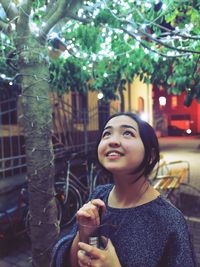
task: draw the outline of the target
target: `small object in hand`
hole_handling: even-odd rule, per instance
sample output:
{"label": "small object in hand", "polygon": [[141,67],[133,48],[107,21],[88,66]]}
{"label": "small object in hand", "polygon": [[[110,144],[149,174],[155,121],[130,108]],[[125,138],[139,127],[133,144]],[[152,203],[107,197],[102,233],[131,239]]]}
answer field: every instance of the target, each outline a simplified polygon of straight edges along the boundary
{"label": "small object in hand", "polygon": [[100,220],[100,224],[102,220],[102,218],[103,208],[101,207],[99,207],[98,212]]}
{"label": "small object in hand", "polygon": [[99,248],[99,241],[98,237],[89,237],[89,245],[90,245],[94,247]]}

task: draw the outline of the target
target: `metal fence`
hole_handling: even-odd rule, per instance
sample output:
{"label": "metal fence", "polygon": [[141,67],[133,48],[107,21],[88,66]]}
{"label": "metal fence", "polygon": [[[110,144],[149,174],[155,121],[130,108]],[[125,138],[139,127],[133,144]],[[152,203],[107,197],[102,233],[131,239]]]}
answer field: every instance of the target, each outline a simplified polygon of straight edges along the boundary
{"label": "metal fence", "polygon": [[0,178],[8,176],[12,176],[12,175],[21,173],[26,171],[26,160],[25,155],[24,138],[23,133],[20,127],[17,123],[17,97],[12,98],[0,101]]}
{"label": "metal fence", "polygon": [[[97,138],[97,135],[105,120],[110,114],[115,112],[118,110],[111,108],[109,104],[96,104],[96,106],[86,109],[78,110],[74,113],[73,107],[61,97],[55,97],[55,95],[51,97],[52,107],[52,121],[53,129],[52,140],[54,148],[55,160],[65,157],[68,153],[80,151],[87,153],[93,149]],[[18,123],[17,96],[6,100],[0,101],[0,178],[2,178],[26,172],[26,166],[25,143],[23,132],[23,128]]]}

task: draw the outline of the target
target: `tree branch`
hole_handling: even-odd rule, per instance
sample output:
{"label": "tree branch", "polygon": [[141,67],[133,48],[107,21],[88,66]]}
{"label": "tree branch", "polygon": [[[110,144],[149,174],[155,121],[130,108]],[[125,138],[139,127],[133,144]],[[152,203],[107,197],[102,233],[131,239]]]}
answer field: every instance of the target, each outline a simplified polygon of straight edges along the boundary
{"label": "tree branch", "polygon": [[81,4],[81,0],[71,0],[66,3],[66,0],[60,0],[56,6],[56,10],[50,17],[46,22],[46,26],[43,29],[39,38],[42,41],[45,37],[45,40],[48,33],[62,18],[67,17],[68,17],[69,14],[71,14],[76,11]]}
{"label": "tree branch", "polygon": [[[135,7],[133,8],[136,10],[138,14],[147,26],[153,25],[158,28],[163,30],[167,33],[163,33],[159,36],[169,35],[167,36],[178,36],[182,38],[185,38],[195,40],[199,40],[200,38],[199,36],[196,36],[183,34],[179,32],[175,32],[172,30],[168,28],[157,23],[154,22],[159,19],[163,14],[161,14],[156,18],[152,21],[149,20],[145,18],[141,12]],[[131,14],[132,10],[133,11],[132,9],[130,13],[130,10],[128,14]]]}
{"label": "tree branch", "polygon": [[[72,19],[83,23],[87,23],[86,24],[91,22],[92,20],[79,17],[73,14],[69,13],[67,13],[67,15],[68,19]],[[64,19],[63,21],[65,21]]]}
{"label": "tree branch", "polygon": [[45,22],[49,20],[49,19],[55,12],[57,8],[57,3],[54,1],[56,0],[52,0],[48,3],[46,11],[46,15],[44,16],[43,21],[45,21]]}
{"label": "tree branch", "polygon": [[176,55],[168,55],[153,49],[148,46],[143,42],[137,38],[138,36],[134,34],[129,32],[129,31],[122,27],[122,30],[133,38],[140,43],[141,46],[156,54],[158,54],[160,56],[167,58],[172,58],[185,57],[190,55],[191,54],[187,53]]}
{"label": "tree branch", "polygon": [[32,3],[32,1],[30,0],[24,0],[24,2],[21,2],[23,3],[19,6],[20,12],[20,21],[24,21],[25,23],[23,24],[28,25],[30,13],[31,13]]}
{"label": "tree branch", "polygon": [[32,0],[24,0],[20,6],[19,7],[19,18],[17,24],[17,28],[16,28],[18,35],[18,37],[21,37],[22,36],[24,40],[24,36],[29,36],[29,17],[31,12],[32,4]]}
{"label": "tree branch", "polygon": [[10,31],[10,26],[7,22],[6,24],[5,22],[0,20],[0,30],[6,34],[9,35]]}
{"label": "tree branch", "polygon": [[[187,53],[200,54],[200,51],[197,51],[185,48],[185,49],[180,48],[172,46],[163,42],[163,41],[157,38],[155,38],[151,35],[143,31],[137,27],[135,22],[134,21],[122,19],[115,15],[109,7],[106,8],[110,11],[110,12],[113,17],[118,20],[123,22],[124,23],[129,24],[142,35],[150,40],[167,48],[173,50],[184,53]],[[130,31],[126,30],[122,27],[123,29],[123,31],[125,31],[130,35],[135,38],[135,35],[131,34]],[[152,51],[152,49],[150,49],[146,44],[146,48]],[[144,47],[144,42],[140,42]],[[188,36],[184,36],[185,40],[187,37]],[[154,49],[153,51],[155,52]]]}
{"label": "tree branch", "polygon": [[[64,0],[59,0],[56,6],[55,12],[52,13],[52,14],[46,22],[46,25],[44,26],[42,31],[39,37],[39,40],[42,41],[45,39],[46,41],[46,37],[48,33],[56,24],[62,17],[63,15],[63,13],[67,5],[66,1]],[[54,7],[53,8],[54,10]]]}
{"label": "tree branch", "polygon": [[14,1],[2,0],[1,1],[1,3],[6,14],[9,19],[12,20],[18,15],[18,10],[16,6],[13,2]]}
{"label": "tree branch", "polygon": [[149,34],[141,30],[138,30],[138,32],[139,32],[144,36],[148,38],[152,41],[154,41],[154,42],[163,46],[169,49],[174,50],[180,52],[187,53],[200,54],[200,51],[197,51],[189,49],[183,49],[176,47],[170,45],[165,43],[160,40],[156,38],[153,38],[152,35]]}

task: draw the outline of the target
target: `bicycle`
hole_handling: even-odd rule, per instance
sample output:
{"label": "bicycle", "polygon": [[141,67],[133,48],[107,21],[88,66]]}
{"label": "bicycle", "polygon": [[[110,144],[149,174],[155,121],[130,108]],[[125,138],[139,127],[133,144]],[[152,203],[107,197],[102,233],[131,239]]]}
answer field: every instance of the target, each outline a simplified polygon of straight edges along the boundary
{"label": "bicycle", "polygon": [[[96,166],[92,157],[80,152],[78,153],[73,153],[70,158],[66,162],[67,170],[66,168],[66,173],[62,173],[54,184],[55,188],[55,196],[57,204],[57,211],[58,209],[57,217],[59,224],[61,228],[67,227],[73,223],[77,212],[81,207],[89,198],[96,187],[101,184],[105,184],[110,182],[110,178],[103,176],[101,172]],[[30,220],[30,213],[28,210],[25,222],[27,234],[30,235],[30,228],[29,224]],[[79,172],[77,176],[71,168],[78,166]],[[84,170],[80,170],[82,167]]]}
{"label": "bicycle", "polygon": [[[87,155],[78,153],[77,154],[73,154],[70,160],[67,160],[67,170],[66,175],[58,180],[60,181],[55,182],[56,196],[60,203],[61,209],[61,222],[60,224],[62,228],[69,225],[75,220],[75,216],[78,210],[88,199],[91,195],[94,190],[98,185],[103,184],[110,183],[111,181],[110,177],[103,175],[100,170],[96,166],[93,158]],[[71,170],[72,167],[78,165],[79,167],[84,166],[84,173],[78,176]],[[75,159],[78,155],[78,161]]]}
{"label": "bicycle", "polygon": [[15,188],[14,192],[19,191],[17,198],[16,204],[9,205],[5,210],[1,210],[0,213],[0,256],[5,256],[7,253],[10,245],[10,241],[14,238],[21,236],[26,233],[25,222],[26,214],[28,209],[28,205],[26,191],[26,185],[22,185],[22,186]]}

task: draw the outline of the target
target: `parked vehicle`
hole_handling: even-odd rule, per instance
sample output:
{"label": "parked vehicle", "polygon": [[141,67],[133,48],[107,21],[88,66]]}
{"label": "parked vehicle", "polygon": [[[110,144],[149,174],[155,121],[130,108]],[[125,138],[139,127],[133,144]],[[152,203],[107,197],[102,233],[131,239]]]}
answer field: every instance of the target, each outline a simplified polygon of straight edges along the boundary
{"label": "parked vehicle", "polygon": [[191,130],[189,129],[183,129],[176,126],[170,125],[168,127],[168,135],[171,136],[187,136],[191,134]]}

